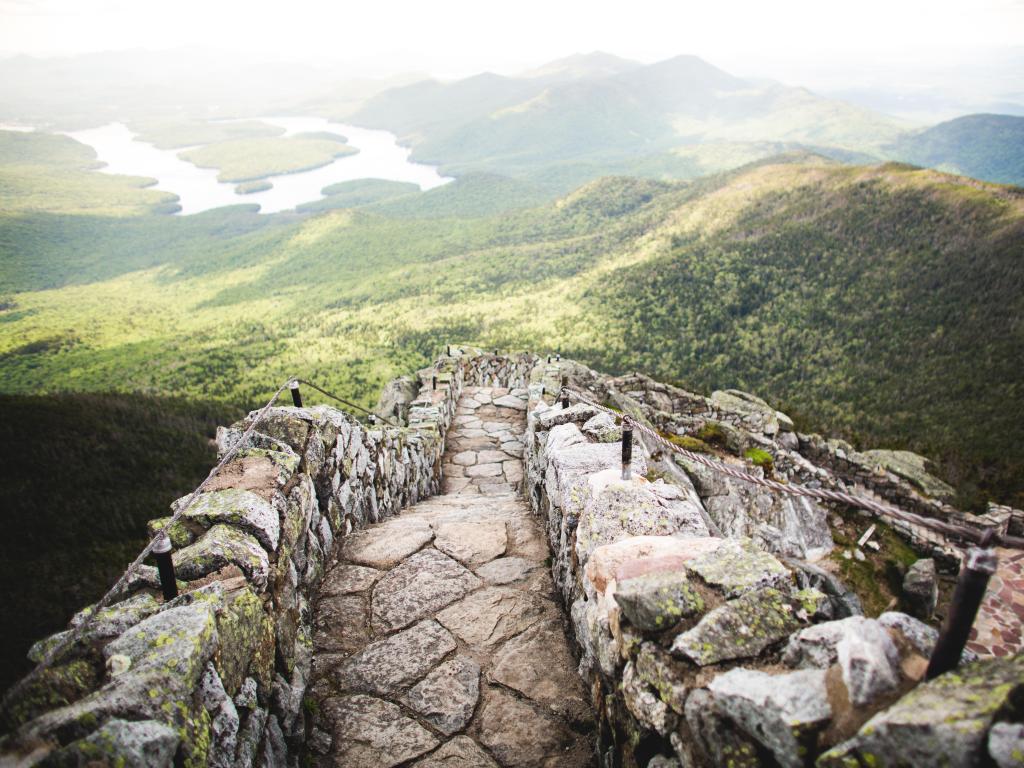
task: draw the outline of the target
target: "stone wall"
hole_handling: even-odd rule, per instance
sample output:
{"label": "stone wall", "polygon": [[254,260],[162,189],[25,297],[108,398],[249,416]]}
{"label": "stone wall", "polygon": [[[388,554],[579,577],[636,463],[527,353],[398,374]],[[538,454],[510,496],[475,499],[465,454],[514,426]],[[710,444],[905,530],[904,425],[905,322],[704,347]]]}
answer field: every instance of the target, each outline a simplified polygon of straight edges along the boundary
{"label": "stone wall", "polygon": [[[619,400],[618,383],[565,361],[561,367],[540,363],[532,374],[526,442],[528,487],[532,504],[547,526],[555,584],[571,617],[569,630],[579,651],[579,673],[586,682],[599,723],[597,748],[601,767],[694,768],[716,766],[839,766],[1004,764],[1024,733],[1013,697],[1024,695],[1024,659],[972,662],[962,673],[920,683],[938,632],[906,614],[890,612],[872,620],[860,615],[859,605],[828,572],[798,558],[778,558],[768,551],[776,541],[708,535],[706,494],[694,487],[704,482],[694,468],[667,480],[650,472],[652,459],[638,444],[628,479],[620,472],[621,432],[613,417],[581,403],[565,408],[552,397],[563,374],[598,400],[608,399],[630,410],[636,388]],[[770,435],[773,419],[738,414],[736,422],[753,435]],[[697,406],[684,416],[708,418],[715,408],[675,396],[658,409]],[[753,517],[772,514],[742,496],[733,500]],[[646,409],[663,428],[671,422]]]}
{"label": "stone wall", "polygon": [[[123,595],[92,622],[84,634],[3,713],[6,736],[0,744],[0,759],[22,757],[25,765],[83,765],[93,759],[120,765],[296,766],[304,730],[303,697],[311,663],[310,603],[339,540],[365,525],[384,519],[440,490],[443,442],[464,382],[524,374],[525,359],[506,360],[455,349],[435,362],[438,389],[424,388],[404,405],[407,427],[367,426],[331,407],[273,407],[250,440],[170,531],[181,596],[164,604],[154,567],[143,566]],[[218,430],[217,441],[221,455],[238,441],[254,413],[240,423]],[[36,662],[65,632],[38,642],[29,655]],[[150,521],[151,534],[165,526],[169,517]],[[70,621],[73,628],[92,611],[88,607]]]}

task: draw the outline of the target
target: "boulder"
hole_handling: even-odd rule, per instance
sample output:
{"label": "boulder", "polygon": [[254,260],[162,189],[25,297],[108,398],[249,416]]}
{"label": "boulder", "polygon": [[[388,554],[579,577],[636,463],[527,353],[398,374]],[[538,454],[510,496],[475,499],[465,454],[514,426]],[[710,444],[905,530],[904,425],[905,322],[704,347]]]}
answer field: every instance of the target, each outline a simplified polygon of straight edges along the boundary
{"label": "boulder", "polygon": [[582,403],[576,403],[563,410],[559,404],[541,412],[535,411],[535,430],[540,431],[548,431],[559,425],[570,423],[584,424],[601,412],[592,406]]}
{"label": "boulder", "polygon": [[938,596],[938,583],[935,562],[932,558],[924,558],[918,560],[911,565],[904,577],[902,585],[902,596],[909,613],[919,619],[926,621],[932,617],[936,607]]}
{"label": "boulder", "polygon": [[594,548],[633,536],[656,536],[677,535],[689,538],[707,536],[708,532],[700,510],[685,500],[666,483],[650,483],[641,476],[633,474],[629,480],[621,480],[621,470],[609,469],[592,475],[589,479],[588,498],[578,522],[575,550],[579,563],[585,564]]}
{"label": "boulder", "polygon": [[951,768],[969,768],[980,764],[986,751],[989,731],[997,714],[1017,702],[1024,693],[1024,655],[1010,658],[995,658],[971,663],[920,685],[890,707],[874,716],[851,738],[823,754],[815,764],[820,768],[848,768],[852,766],[910,766],[942,765]]}
{"label": "boulder", "polygon": [[987,741],[987,752],[998,768],[1020,768],[1024,763],[1024,724],[1018,723],[1000,722],[993,725],[989,733]]}
{"label": "boulder", "polygon": [[635,536],[598,547],[594,549],[584,569],[584,581],[587,593],[593,596],[603,594],[609,584],[618,580],[625,580],[652,573],[676,573],[689,561],[715,551],[723,543],[722,539],[711,537],[688,538],[657,536]]}
{"label": "boulder", "polygon": [[237,565],[250,581],[261,590],[267,585],[270,565],[267,552],[254,537],[232,526],[219,524],[209,529],[199,540],[184,549],[175,552],[173,556],[177,575],[184,580],[196,580],[230,565]]}
{"label": "boulder", "polygon": [[799,626],[793,606],[785,594],[774,588],[766,587],[747,592],[707,613],[695,627],[677,636],[671,646],[672,654],[687,659],[700,666],[705,666],[723,661],[756,657],[767,648],[785,638]]}
{"label": "boulder", "polygon": [[[719,728],[712,729],[712,733],[729,732],[726,723],[740,729],[747,738],[767,750],[782,768],[804,768],[806,755],[816,753],[817,734],[829,724],[832,714],[826,687],[826,673],[821,670],[806,670],[774,675],[755,670],[736,668],[718,676],[708,685],[714,716],[725,721]],[[723,744],[711,750],[713,754],[724,753],[727,747]]]}
{"label": "boulder", "polygon": [[[781,430],[777,411],[760,398],[739,390],[732,389],[713,392],[710,399],[713,407],[727,415],[735,416],[743,427],[753,432],[760,432],[769,436],[774,436]],[[792,421],[785,417],[787,422],[788,430],[792,432]]]}
{"label": "boulder", "polygon": [[420,383],[411,376],[402,376],[387,383],[383,387],[377,404],[374,410],[376,414],[384,419],[388,419],[400,424],[407,423],[410,405],[416,398],[420,388]]}
{"label": "boulder", "polygon": [[689,475],[709,516],[727,537],[758,537],[770,544],[774,553],[781,556],[815,560],[827,554],[833,547],[826,511],[813,500],[776,493],[747,481],[733,478],[677,455],[674,459]]}
{"label": "boulder", "polygon": [[600,443],[620,442],[622,438],[622,431],[620,426],[616,424],[616,419],[609,414],[602,412],[589,419],[581,428],[582,433]]}
{"label": "boulder", "polygon": [[687,577],[685,571],[681,570],[676,572],[644,574],[618,583],[615,594],[615,599],[625,616],[633,626],[645,631],[663,631],[672,627],[682,619],[704,611],[704,602]]}
{"label": "boulder", "polygon": [[115,718],[108,721],[87,737],[72,743],[49,757],[48,765],[115,765],[124,768],[150,768],[154,766],[170,766],[181,738],[174,729],[154,720],[131,721]]}
{"label": "boulder", "polygon": [[929,459],[909,451],[876,449],[864,451],[850,459],[857,459],[868,469],[884,469],[906,480],[927,496],[950,504],[955,498],[956,492],[951,486],[930,473],[932,465]]}
{"label": "boulder", "polygon": [[622,694],[626,707],[642,727],[656,732],[664,738],[674,728],[677,718],[672,710],[655,692],[646,682],[637,675],[632,660],[624,666],[622,681]]}
{"label": "boulder", "polygon": [[[183,515],[182,519],[192,520],[207,528],[220,524],[231,525],[253,535],[268,552],[272,553],[276,551],[280,536],[280,522],[278,512],[271,503],[261,496],[251,491],[237,488],[226,489],[200,494]],[[176,511],[188,497],[184,497],[172,504],[172,510]]]}
{"label": "boulder", "polygon": [[727,597],[734,597],[749,591],[765,587],[789,588],[792,584],[792,577],[789,570],[772,555],[759,549],[749,539],[731,540],[724,541],[711,552],[686,562],[687,570]]}

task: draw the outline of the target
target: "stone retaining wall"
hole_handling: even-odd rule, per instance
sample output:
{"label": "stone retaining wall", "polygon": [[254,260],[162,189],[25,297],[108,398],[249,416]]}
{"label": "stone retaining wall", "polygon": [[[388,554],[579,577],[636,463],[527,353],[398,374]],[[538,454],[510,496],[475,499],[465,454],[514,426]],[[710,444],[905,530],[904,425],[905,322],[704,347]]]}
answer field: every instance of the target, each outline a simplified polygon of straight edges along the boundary
{"label": "stone retaining wall", "polygon": [[[526,356],[508,361],[455,348],[437,361],[438,389],[423,388],[406,406],[407,427],[367,427],[332,407],[273,407],[250,440],[170,532],[181,596],[164,604],[154,568],[144,565],[125,593],[90,625],[86,632],[3,713],[6,736],[0,744],[0,762],[20,756],[26,765],[83,765],[93,759],[126,766],[297,766],[304,727],[302,703],[311,663],[310,602],[339,540],[367,524],[379,521],[440,490],[443,444],[464,382],[522,375],[532,364]],[[250,424],[248,419],[218,431],[217,444],[222,455]],[[38,642],[29,655],[37,662],[62,633]],[[169,517],[150,521],[151,533],[166,526]],[[71,620],[74,627],[92,610],[87,608]]]}
{"label": "stone retaining wall", "polygon": [[[579,673],[586,682],[599,723],[597,748],[601,767],[689,768],[774,766],[979,765],[1004,765],[1024,734],[1012,697],[1024,694],[1024,659],[977,661],[956,674],[920,683],[938,632],[913,618],[895,611],[867,620],[837,581],[822,569],[794,558],[779,559],[749,538],[718,538],[708,535],[697,492],[687,474],[678,483],[647,479],[648,464],[639,445],[627,480],[620,473],[621,432],[611,416],[579,403],[564,409],[553,398],[551,384],[567,374],[598,398],[616,398],[614,383],[567,361],[563,367],[540,363],[532,374],[526,439],[528,488],[533,507],[545,523],[552,552],[552,576],[571,616],[570,631],[579,653]],[[762,422],[745,427],[764,431]]]}

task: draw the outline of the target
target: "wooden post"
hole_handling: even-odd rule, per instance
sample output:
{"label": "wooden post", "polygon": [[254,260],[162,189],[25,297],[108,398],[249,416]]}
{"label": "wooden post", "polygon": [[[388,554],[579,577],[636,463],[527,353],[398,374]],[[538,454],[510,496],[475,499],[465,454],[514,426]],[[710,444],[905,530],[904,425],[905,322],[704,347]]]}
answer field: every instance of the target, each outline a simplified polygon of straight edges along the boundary
{"label": "wooden post", "polygon": [[172,546],[169,536],[165,533],[161,533],[158,538],[152,550],[157,566],[164,601],[169,601],[179,596],[172,557]]}
{"label": "wooden post", "polygon": [[294,407],[299,408],[303,408],[299,387],[299,383],[296,379],[289,383],[289,387],[291,394]]}
{"label": "wooden post", "polygon": [[997,570],[998,558],[994,549],[985,547],[987,541],[983,540],[982,547],[971,547],[968,552],[966,565],[961,571],[952,599],[949,614],[932,653],[926,673],[926,679],[931,679],[957,667],[979,608],[984,597],[990,577]]}

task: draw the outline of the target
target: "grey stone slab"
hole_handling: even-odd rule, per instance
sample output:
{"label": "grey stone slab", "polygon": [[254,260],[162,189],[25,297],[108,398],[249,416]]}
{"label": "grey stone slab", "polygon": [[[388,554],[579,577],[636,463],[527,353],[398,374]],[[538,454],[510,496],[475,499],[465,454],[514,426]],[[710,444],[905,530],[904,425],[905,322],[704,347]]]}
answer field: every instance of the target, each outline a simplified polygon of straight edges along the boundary
{"label": "grey stone slab", "polygon": [[449,653],[457,647],[455,641],[450,633],[433,620],[424,620],[408,629],[372,643],[351,657],[336,673],[339,684],[351,691],[360,691],[391,698],[408,686],[425,675]]}
{"label": "grey stone slab", "polygon": [[482,649],[492,648],[536,623],[554,610],[546,601],[524,592],[506,587],[487,587],[472,594],[437,614],[437,620],[471,647]]}
{"label": "grey stone slab", "polygon": [[492,521],[490,522],[444,522],[435,524],[435,547],[449,556],[470,567],[483,564],[503,554],[507,546],[507,534],[504,522]]}
{"label": "grey stone slab", "polygon": [[412,555],[382,578],[374,588],[371,606],[371,625],[375,631],[383,633],[400,629],[449,605],[481,585],[481,581],[463,566],[437,550],[428,549]]}
{"label": "grey stone slab", "polygon": [[456,736],[434,752],[413,764],[413,768],[498,768],[498,764],[493,761],[472,739],[466,736]]}
{"label": "grey stone slab", "polygon": [[434,669],[405,695],[403,702],[444,734],[449,736],[463,729],[472,717],[479,695],[480,666],[467,656],[457,656]]}
{"label": "grey stone slab", "polygon": [[321,716],[326,722],[333,738],[332,763],[337,768],[391,768],[426,753],[438,745],[438,740],[424,728],[407,716],[394,704],[365,695],[352,695],[328,699],[322,706]]}
{"label": "grey stone slab", "polygon": [[422,520],[396,518],[386,523],[372,527],[351,536],[345,543],[343,557],[355,563],[380,569],[391,568],[413,553],[419,550],[433,538],[433,531],[429,524]]}

